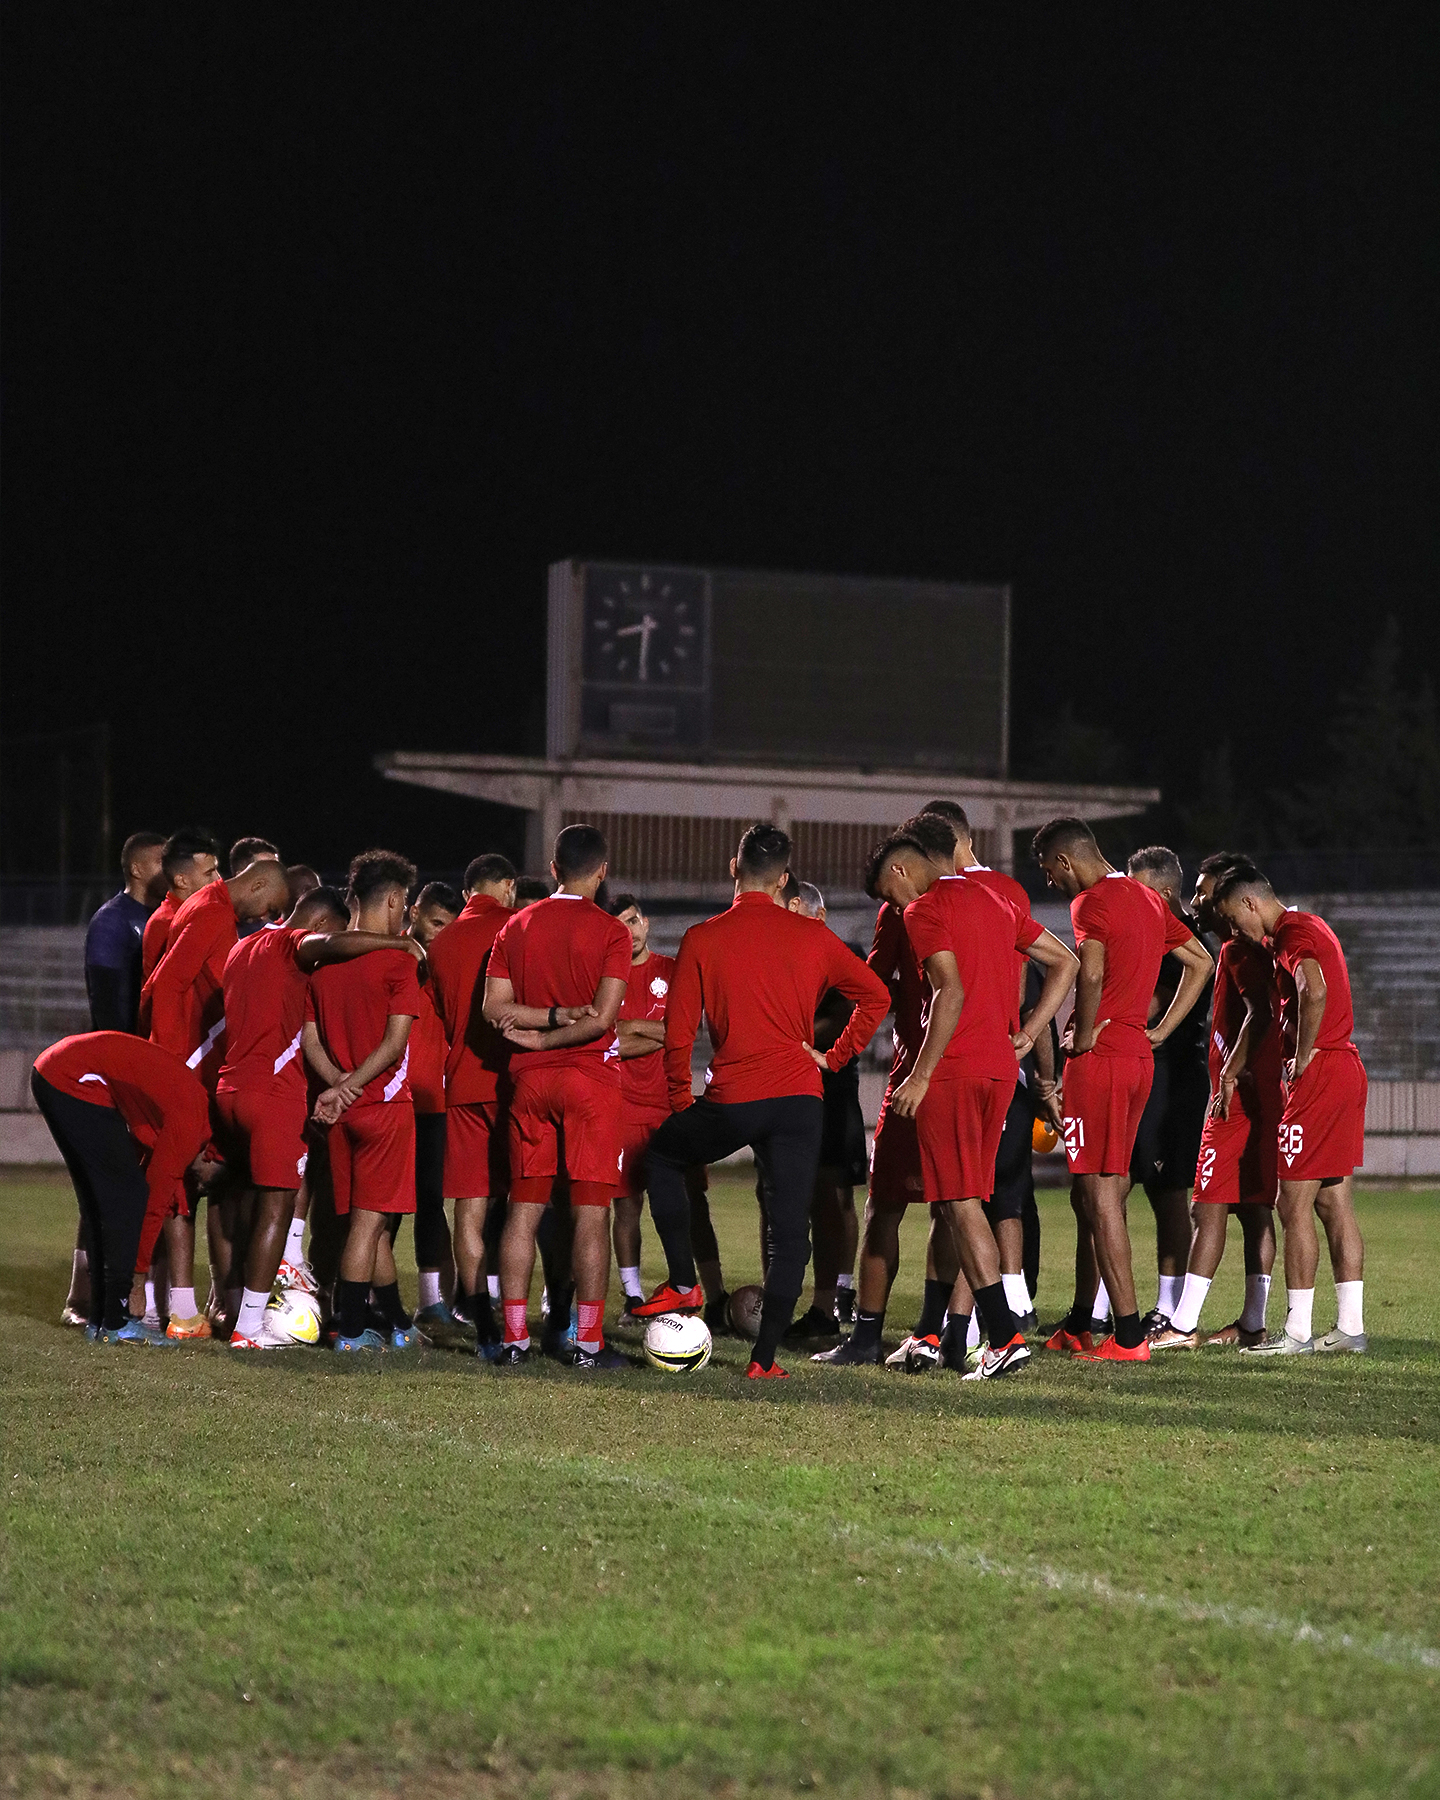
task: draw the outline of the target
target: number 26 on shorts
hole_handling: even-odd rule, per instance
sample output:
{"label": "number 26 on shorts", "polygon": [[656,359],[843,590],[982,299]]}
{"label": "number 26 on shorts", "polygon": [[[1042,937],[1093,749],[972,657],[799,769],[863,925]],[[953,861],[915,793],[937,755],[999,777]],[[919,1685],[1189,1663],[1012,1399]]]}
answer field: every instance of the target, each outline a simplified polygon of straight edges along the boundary
{"label": "number 26 on shorts", "polygon": [[1303,1125],[1299,1124],[1283,1125],[1278,1130],[1278,1145],[1279,1153],[1289,1167],[1303,1152]]}

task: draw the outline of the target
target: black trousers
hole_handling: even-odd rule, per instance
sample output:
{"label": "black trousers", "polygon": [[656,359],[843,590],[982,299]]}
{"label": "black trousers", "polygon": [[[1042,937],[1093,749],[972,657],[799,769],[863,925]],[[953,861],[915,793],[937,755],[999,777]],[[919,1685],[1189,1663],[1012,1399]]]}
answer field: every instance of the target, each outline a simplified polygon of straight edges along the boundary
{"label": "black trousers", "polygon": [[720,1104],[704,1098],[669,1118],[655,1133],[648,1150],[649,1187],[652,1218],[666,1251],[670,1279],[676,1286],[691,1287],[696,1281],[690,1230],[690,1205],[684,1173],[689,1165],[713,1163],[748,1145],[763,1159],[771,1186],[771,1259],[765,1283],[766,1297],[794,1305],[801,1292],[810,1255],[809,1217],[823,1131],[823,1104],[818,1096],[794,1095],[736,1104]]}
{"label": "black trousers", "polygon": [[35,1101],[63,1157],[73,1183],[91,1247],[91,1323],[117,1330],[124,1322],[148,1200],[148,1185],[138,1158],[136,1144],[118,1111],[79,1100],[58,1090],[32,1070],[31,1085]]}
{"label": "black trousers", "polygon": [[447,1118],[443,1112],[415,1114],[416,1210],[414,1221],[414,1239],[417,1267],[436,1271],[443,1267],[451,1246],[444,1201],[443,1176]]}

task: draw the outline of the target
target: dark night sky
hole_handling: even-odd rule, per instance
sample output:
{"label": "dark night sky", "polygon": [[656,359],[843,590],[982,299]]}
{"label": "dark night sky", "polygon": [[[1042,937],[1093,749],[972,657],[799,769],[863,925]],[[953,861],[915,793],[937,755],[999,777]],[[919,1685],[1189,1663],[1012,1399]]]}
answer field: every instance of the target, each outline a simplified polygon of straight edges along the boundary
{"label": "dark night sky", "polygon": [[544,566],[567,553],[1014,582],[1020,638],[1014,704],[1020,748],[1064,697],[1123,737],[1136,773],[1182,783],[1205,728],[1233,732],[1268,776],[1297,765],[1387,610],[1400,616],[1415,666],[1439,666],[1437,44],[1433,12],[1295,12],[1267,25],[1239,11],[965,8],[947,31],[890,9],[63,5],[6,6],[4,129],[5,732],[109,715],[116,724],[119,829],[194,819],[277,835],[286,853],[331,866],[378,839],[436,866],[462,865],[487,833],[475,807],[382,784],[368,760],[378,748],[535,749],[543,688]]}

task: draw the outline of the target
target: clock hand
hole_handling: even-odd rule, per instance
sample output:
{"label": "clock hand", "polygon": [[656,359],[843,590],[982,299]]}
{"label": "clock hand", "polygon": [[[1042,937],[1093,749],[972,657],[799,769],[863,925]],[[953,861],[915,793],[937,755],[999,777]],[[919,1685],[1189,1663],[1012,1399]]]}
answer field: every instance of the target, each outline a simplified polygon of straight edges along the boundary
{"label": "clock hand", "polygon": [[616,637],[639,635],[641,640],[638,673],[639,679],[642,683],[648,680],[648,647],[651,633],[658,628],[658,623],[647,612],[639,623],[617,630]]}

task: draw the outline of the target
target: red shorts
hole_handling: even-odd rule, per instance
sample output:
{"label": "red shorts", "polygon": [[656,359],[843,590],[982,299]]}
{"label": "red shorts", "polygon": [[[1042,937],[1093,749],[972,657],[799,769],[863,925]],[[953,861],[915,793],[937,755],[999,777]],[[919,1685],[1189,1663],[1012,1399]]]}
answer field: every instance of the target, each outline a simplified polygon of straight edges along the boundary
{"label": "red shorts", "polygon": [[1137,1130],[1154,1080],[1154,1055],[1134,1056],[1101,1055],[1093,1051],[1065,1062],[1063,1082],[1063,1137],[1071,1174],[1129,1174]]}
{"label": "red shorts", "polygon": [[645,1160],[650,1140],[658,1128],[670,1115],[668,1111],[639,1111],[626,1107],[620,1112],[621,1140],[619,1178],[616,1184],[616,1194],[629,1196],[637,1201],[643,1199],[645,1188]]}
{"label": "red shorts", "polygon": [[328,1145],[336,1216],[346,1216],[352,1209],[371,1212],[412,1214],[416,1211],[414,1110],[411,1104],[375,1103],[353,1106],[328,1131]]}
{"label": "red shorts", "polygon": [[604,1188],[606,1199],[596,1203],[607,1204],[621,1175],[621,1103],[617,1079],[576,1066],[552,1066],[515,1072],[510,1109],[511,1174],[516,1182],[552,1177],[563,1170],[572,1185],[572,1201],[576,1201],[575,1186]]}
{"label": "red shorts", "polygon": [[916,1119],[894,1113],[890,1108],[892,1092],[888,1085],[879,1111],[870,1158],[869,1199],[876,1210],[900,1210],[912,1203],[920,1203],[926,1200]]}
{"label": "red shorts", "polygon": [[1352,1045],[1341,1049],[1317,1051],[1298,1082],[1286,1091],[1285,1104],[1277,1135],[1280,1180],[1292,1181],[1344,1178],[1363,1163],[1364,1127],[1368,1082],[1360,1056]]}
{"label": "red shorts", "polygon": [[446,1135],[442,1191],[447,1199],[503,1198],[509,1190],[509,1175],[507,1107],[498,1100],[451,1105],[446,1108]]}
{"label": "red shorts", "polygon": [[925,1197],[931,1204],[964,1199],[988,1199],[994,1190],[995,1165],[1005,1117],[1016,1088],[1013,1080],[961,1077],[932,1080],[916,1115]]}
{"label": "red shorts", "polygon": [[1277,1117],[1273,1107],[1264,1107],[1243,1079],[1231,1100],[1229,1119],[1207,1116],[1200,1143],[1193,1197],[1196,1202],[1229,1205],[1260,1203],[1273,1206],[1277,1187]]}
{"label": "red shorts", "polygon": [[218,1121],[220,1144],[227,1162],[248,1168],[251,1184],[258,1189],[297,1190],[306,1166],[305,1126],[307,1119],[307,1097],[303,1089],[292,1094],[260,1091],[219,1091],[214,1097],[214,1113]]}

